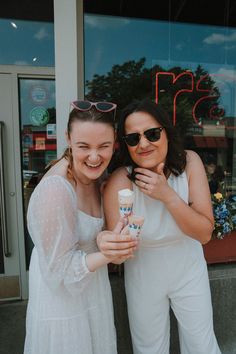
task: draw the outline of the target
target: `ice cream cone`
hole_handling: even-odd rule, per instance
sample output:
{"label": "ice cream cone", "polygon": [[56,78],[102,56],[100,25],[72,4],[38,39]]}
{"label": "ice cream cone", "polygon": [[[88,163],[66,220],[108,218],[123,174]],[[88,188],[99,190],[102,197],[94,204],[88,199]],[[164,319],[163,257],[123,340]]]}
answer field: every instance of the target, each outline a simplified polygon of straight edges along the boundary
{"label": "ice cream cone", "polygon": [[134,197],[134,193],[132,190],[128,189],[123,189],[119,191],[118,190],[119,208],[120,216],[125,217],[131,215],[133,206]]}
{"label": "ice cream cone", "polygon": [[129,225],[129,232],[131,236],[133,236],[138,237],[140,233],[142,226],[144,222],[144,217],[135,215],[130,215],[129,217],[128,215]]}

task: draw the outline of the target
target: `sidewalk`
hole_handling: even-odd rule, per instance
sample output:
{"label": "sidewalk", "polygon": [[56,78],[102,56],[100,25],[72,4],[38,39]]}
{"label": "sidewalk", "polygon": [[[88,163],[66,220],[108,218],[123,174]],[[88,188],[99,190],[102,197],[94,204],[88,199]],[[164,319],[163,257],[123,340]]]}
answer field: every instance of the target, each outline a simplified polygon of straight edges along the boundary
{"label": "sidewalk", "polygon": [[[224,265],[220,266],[220,270],[215,268],[209,271],[212,295],[215,327],[216,334],[223,354],[236,354],[236,300],[235,296],[236,290],[236,263],[230,272],[228,268],[224,269]],[[27,301],[20,301],[18,302],[0,304],[0,354],[22,354],[23,350],[25,331],[25,317]],[[112,288],[115,313],[115,319],[117,331],[118,349],[118,354],[132,354],[132,350],[129,329],[125,298],[123,276],[111,275],[110,278]],[[170,354],[179,354],[178,333],[175,319],[171,315],[171,337]],[[77,354],[75,353],[67,353],[70,354]]]}
{"label": "sidewalk", "polygon": [[25,317],[27,302],[25,301],[21,301],[8,304],[0,304],[0,354],[23,354],[23,345],[25,333]]}
{"label": "sidewalk", "polygon": [[[18,302],[0,304],[0,354],[22,354],[23,350],[25,333],[25,318],[27,303],[27,301],[20,301]],[[117,275],[111,275],[110,278],[112,288],[115,311],[115,319],[117,331],[118,350],[118,354],[132,354],[132,349],[128,321],[125,298],[123,278]],[[180,354],[176,346],[171,353],[174,354]],[[70,354],[77,354],[75,353],[67,353]],[[177,338],[177,333],[175,337]]]}

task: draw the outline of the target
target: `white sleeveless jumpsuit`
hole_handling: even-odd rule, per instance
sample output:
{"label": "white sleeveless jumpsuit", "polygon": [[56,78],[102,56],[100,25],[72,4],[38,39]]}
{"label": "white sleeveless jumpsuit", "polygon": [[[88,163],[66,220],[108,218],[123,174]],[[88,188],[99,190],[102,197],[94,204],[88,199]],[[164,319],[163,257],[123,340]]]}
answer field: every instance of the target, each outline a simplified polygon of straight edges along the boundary
{"label": "white sleeveless jumpsuit", "polygon": [[[134,213],[145,217],[143,228],[140,235],[141,243],[134,259],[125,262],[125,283],[129,318],[134,354],[169,354],[169,332],[170,328],[169,317],[169,309],[171,305],[178,322],[180,345],[182,354],[221,354],[216,340],[213,328],[212,309],[211,298],[207,268],[200,242],[193,239],[182,232],[162,202],[153,199],[145,195],[133,183],[133,189],[135,193],[134,208]],[[188,180],[185,172],[178,177],[171,175],[168,179],[169,184],[186,203],[188,203]]]}

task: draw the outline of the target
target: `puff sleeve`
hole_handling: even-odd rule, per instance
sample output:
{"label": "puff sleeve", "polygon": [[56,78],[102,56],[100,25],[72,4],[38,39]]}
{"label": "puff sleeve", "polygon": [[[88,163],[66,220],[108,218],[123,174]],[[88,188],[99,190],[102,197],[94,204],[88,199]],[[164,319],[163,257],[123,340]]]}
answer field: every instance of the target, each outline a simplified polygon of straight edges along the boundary
{"label": "puff sleeve", "polygon": [[77,203],[76,196],[68,182],[60,176],[50,176],[43,179],[35,189],[30,199],[27,216],[28,228],[38,254],[40,270],[44,279],[51,289],[56,289],[63,284],[70,292],[73,291],[79,292],[83,290],[93,273],[88,270],[86,263],[86,253],[79,249],[78,243],[79,237],[77,230]]}

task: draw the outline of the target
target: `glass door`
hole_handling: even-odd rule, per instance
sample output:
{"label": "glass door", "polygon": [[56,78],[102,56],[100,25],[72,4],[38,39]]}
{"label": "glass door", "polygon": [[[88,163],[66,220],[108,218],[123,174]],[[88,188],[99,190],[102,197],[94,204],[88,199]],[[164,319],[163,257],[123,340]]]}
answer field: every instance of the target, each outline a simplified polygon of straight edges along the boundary
{"label": "glass door", "polygon": [[45,79],[25,78],[19,78],[18,84],[19,90],[19,107],[20,123],[21,145],[22,176],[23,186],[24,223],[25,235],[26,261],[26,268],[28,270],[33,243],[28,232],[26,221],[27,210],[30,197],[34,189],[42,177],[44,173],[45,168],[51,160],[56,159],[57,150],[56,141],[56,121],[55,98],[55,83],[54,79]]}
{"label": "glass door", "polygon": [[15,175],[15,146],[14,135],[13,112],[12,105],[13,99],[12,78],[11,74],[0,74],[0,160],[0,301],[2,301],[21,298],[21,284],[19,246],[18,229],[18,222],[17,224],[18,215],[16,193],[17,195]]}
{"label": "glass door", "polygon": [[18,67],[9,72],[5,67],[0,73],[0,192],[0,302],[19,299],[24,299],[28,298],[27,287],[27,272],[33,245],[27,227],[26,218],[29,199],[33,191],[43,174],[45,166],[52,160],[56,158],[56,123],[55,100],[55,82],[52,70],[38,69],[24,69],[27,73],[18,72]]}

